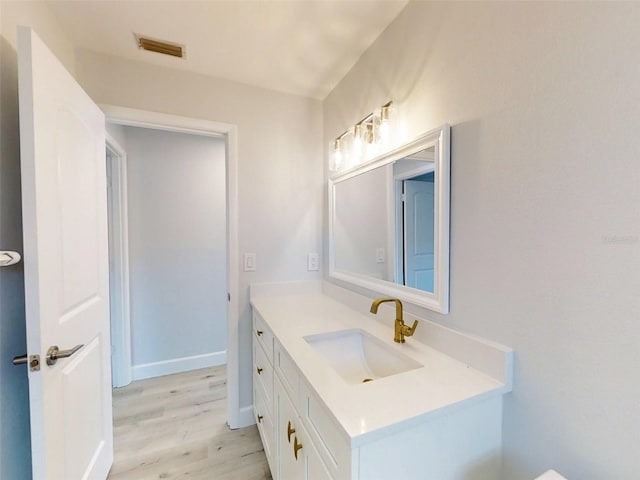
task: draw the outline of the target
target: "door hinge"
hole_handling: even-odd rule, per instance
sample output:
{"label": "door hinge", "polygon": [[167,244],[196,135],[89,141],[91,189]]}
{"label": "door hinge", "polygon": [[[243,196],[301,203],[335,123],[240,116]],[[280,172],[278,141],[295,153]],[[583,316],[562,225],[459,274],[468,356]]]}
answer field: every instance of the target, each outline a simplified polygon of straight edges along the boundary
{"label": "door hinge", "polygon": [[227,294],[228,300],[229,303],[231,299],[230,293]]}

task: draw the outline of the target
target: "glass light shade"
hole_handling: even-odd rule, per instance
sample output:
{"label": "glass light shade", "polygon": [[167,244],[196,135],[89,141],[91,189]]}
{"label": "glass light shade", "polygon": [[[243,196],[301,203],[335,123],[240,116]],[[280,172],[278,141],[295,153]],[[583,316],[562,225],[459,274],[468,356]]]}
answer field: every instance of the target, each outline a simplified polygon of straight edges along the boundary
{"label": "glass light shade", "polygon": [[335,171],[339,171],[343,166],[343,160],[342,143],[341,139],[337,139],[332,142],[329,149],[330,153],[330,170]]}
{"label": "glass light shade", "polygon": [[395,113],[392,102],[389,102],[381,107],[380,112],[380,120],[379,129],[378,142],[382,147],[390,145],[392,133],[391,130],[393,119]]}
{"label": "glass light shade", "polygon": [[354,126],[353,135],[352,153],[353,159],[355,164],[359,163],[360,159],[362,158],[363,150],[362,125],[358,124]]}
{"label": "glass light shade", "polygon": [[389,101],[334,140],[329,147],[329,169],[335,172],[349,169],[357,166],[364,162],[374,158],[388,150],[396,140],[397,129],[393,102]]}

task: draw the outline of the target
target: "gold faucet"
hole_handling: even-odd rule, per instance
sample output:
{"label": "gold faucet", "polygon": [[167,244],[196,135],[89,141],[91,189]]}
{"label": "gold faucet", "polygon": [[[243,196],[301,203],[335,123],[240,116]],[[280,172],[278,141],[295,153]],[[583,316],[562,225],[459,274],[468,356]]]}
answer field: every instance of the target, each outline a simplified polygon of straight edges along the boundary
{"label": "gold faucet", "polygon": [[391,298],[379,298],[374,300],[371,306],[370,312],[376,315],[380,304],[387,302],[395,302],[396,306],[396,315],[394,333],[394,341],[398,343],[405,343],[405,336],[411,336],[413,335],[418,324],[418,320],[415,320],[412,327],[410,327],[404,323],[403,317],[402,304],[399,299]]}

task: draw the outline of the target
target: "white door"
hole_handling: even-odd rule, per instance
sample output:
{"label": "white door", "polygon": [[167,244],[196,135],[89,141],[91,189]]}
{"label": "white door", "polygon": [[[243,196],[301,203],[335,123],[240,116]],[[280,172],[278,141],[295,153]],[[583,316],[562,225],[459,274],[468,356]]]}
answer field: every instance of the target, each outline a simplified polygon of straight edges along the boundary
{"label": "white door", "polygon": [[[26,27],[18,27],[19,92],[26,313],[28,354],[40,356],[40,369],[29,373],[33,475],[34,480],[101,480],[106,478],[113,459],[111,403],[106,187],[104,117],[102,113],[32,30]],[[68,358],[61,358],[53,365],[47,365],[47,351],[54,345],[65,351],[79,345],[83,346]]]}
{"label": "white door", "polygon": [[405,248],[405,285],[425,291],[434,292],[434,182],[408,180],[403,182],[405,195],[404,208]]}

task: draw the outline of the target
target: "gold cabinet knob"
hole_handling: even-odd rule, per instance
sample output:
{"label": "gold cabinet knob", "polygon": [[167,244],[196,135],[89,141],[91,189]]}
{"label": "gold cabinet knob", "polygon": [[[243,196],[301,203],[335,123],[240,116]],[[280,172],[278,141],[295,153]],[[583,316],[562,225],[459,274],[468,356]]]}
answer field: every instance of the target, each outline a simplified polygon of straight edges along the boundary
{"label": "gold cabinet knob", "polygon": [[298,457],[298,451],[303,448],[303,446],[302,444],[298,442],[297,437],[294,437],[294,456],[297,461]]}
{"label": "gold cabinet knob", "polygon": [[288,424],[287,430],[287,434],[288,442],[291,443],[291,435],[296,432],[295,428],[292,428],[291,421],[289,421]]}
{"label": "gold cabinet knob", "polygon": [[257,335],[257,336],[261,336],[263,335],[263,331],[262,330],[258,330],[256,331]]}
{"label": "gold cabinet knob", "polygon": [[261,374],[263,370],[262,368],[258,367],[257,366],[256,370],[259,375],[261,375]]}
{"label": "gold cabinet knob", "polygon": [[258,422],[259,423],[261,423],[263,418],[265,418],[261,415],[259,415],[257,416]]}

